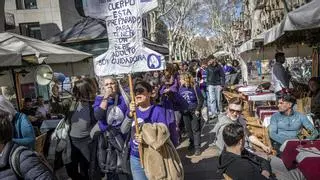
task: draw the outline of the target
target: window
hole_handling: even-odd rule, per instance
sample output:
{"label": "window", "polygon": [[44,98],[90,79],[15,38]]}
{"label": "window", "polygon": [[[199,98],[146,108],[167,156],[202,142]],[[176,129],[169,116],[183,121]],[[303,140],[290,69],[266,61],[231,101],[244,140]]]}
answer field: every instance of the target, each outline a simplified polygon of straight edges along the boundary
{"label": "window", "polygon": [[37,9],[37,0],[16,0],[16,5],[17,9]]}
{"label": "window", "polygon": [[26,36],[41,40],[41,33],[40,26],[39,22],[35,22],[31,23],[23,23],[19,24],[20,32],[20,34]]}
{"label": "window", "polygon": [[147,27],[147,19],[146,18],[142,18],[142,25],[143,27]]}
{"label": "window", "polygon": [[148,31],[144,29],[143,30],[143,38],[148,38]]}
{"label": "window", "polygon": [[10,13],[7,13],[6,11],[5,16],[5,30],[15,29],[16,28],[15,23],[15,21],[14,14]]}

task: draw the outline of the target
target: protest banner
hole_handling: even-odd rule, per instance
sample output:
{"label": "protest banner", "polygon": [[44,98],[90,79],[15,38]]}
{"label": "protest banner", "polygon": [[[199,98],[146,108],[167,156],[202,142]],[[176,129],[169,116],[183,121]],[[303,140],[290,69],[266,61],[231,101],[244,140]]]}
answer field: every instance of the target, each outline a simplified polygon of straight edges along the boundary
{"label": "protest banner", "polygon": [[137,72],[143,72],[159,70],[163,70],[165,67],[165,61],[162,55],[148,48],[143,45],[142,20],[142,15],[158,6],[157,0],[107,0],[103,1],[99,0],[94,0],[87,3],[84,7],[85,12],[90,16],[102,18],[105,17],[106,21],[106,25],[108,33],[109,47],[107,52],[95,58],[94,63],[95,75],[100,76],[127,74]]}
{"label": "protest banner", "polygon": [[[107,52],[95,58],[94,63],[95,74],[98,76],[117,75],[122,74],[129,74],[129,83],[131,99],[131,103],[135,104],[135,101],[133,89],[133,83],[131,73],[152,71],[165,69],[165,60],[162,55],[148,48],[144,47],[143,43],[142,26],[142,15],[158,6],[158,0],[87,0],[83,2],[83,7],[84,13],[88,16],[106,19],[106,25],[108,33],[109,48]],[[134,111],[133,116],[135,123],[136,134],[140,134],[136,113]],[[139,144],[139,150],[141,166],[144,167],[143,162],[143,153],[141,144]]]}

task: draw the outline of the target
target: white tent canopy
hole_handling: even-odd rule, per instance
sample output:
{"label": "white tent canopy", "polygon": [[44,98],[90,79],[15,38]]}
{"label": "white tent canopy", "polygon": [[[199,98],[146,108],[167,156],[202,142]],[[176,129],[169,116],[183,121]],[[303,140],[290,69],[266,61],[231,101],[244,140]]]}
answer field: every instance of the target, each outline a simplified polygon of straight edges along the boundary
{"label": "white tent canopy", "polygon": [[[49,43],[39,40],[27,37],[12,33],[4,32],[6,33],[0,33],[0,67],[13,66],[18,66],[22,65],[22,57],[26,57],[24,59],[32,63],[37,64],[41,64],[44,62],[47,64],[52,64],[72,62],[77,62],[85,59],[93,55],[86,53],[69,48]],[[13,53],[17,56],[9,56]],[[25,56],[30,56],[35,58],[28,58]],[[9,62],[8,58],[11,59]]]}
{"label": "white tent canopy", "polygon": [[245,52],[250,51],[254,49],[255,49],[254,44],[255,41],[263,41],[264,39],[263,40],[264,36],[264,33],[263,33],[261,34],[260,34],[254,38],[251,39],[242,44],[239,48],[239,54],[241,54]]}
{"label": "white tent canopy", "polygon": [[215,57],[222,57],[230,55],[230,53],[226,51],[219,51],[213,54]]}
{"label": "white tent canopy", "polygon": [[13,64],[19,64],[21,60],[21,55],[20,55],[17,53],[9,50],[3,49],[0,46],[0,59],[1,65],[6,66],[11,66]]}

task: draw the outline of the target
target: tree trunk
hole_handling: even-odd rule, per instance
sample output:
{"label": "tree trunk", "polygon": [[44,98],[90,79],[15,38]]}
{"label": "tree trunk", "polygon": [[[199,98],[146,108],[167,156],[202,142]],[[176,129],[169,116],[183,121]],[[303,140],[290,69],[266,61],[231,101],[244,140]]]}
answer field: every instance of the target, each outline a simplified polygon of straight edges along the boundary
{"label": "tree trunk", "polygon": [[174,48],[175,60],[177,61],[181,61],[181,57],[179,55],[179,45],[176,40],[175,42],[174,45],[175,43]]}
{"label": "tree trunk", "polygon": [[179,56],[181,61],[185,61],[184,57],[183,59],[182,50],[182,46],[183,40],[181,40],[181,41],[178,45],[178,50]]}
{"label": "tree trunk", "polygon": [[169,52],[169,62],[172,63],[172,58],[174,54],[173,53],[174,50],[172,49],[174,48],[173,45],[172,33],[169,29],[168,34],[168,38]]}
{"label": "tree trunk", "polygon": [[0,33],[5,31],[5,8],[4,10],[5,6],[4,8],[5,4],[5,0],[0,0]]}
{"label": "tree trunk", "polygon": [[158,12],[154,11],[150,13],[150,20],[151,18],[150,25],[150,37],[151,41],[152,41],[156,42],[157,40],[156,34],[157,18],[157,13]]}
{"label": "tree trunk", "polygon": [[282,2],[284,6],[284,10],[285,16],[289,11],[288,5],[286,1],[286,0],[282,0]]}
{"label": "tree trunk", "polygon": [[188,42],[186,41],[184,41],[182,52],[183,52],[183,58],[189,60],[190,60],[188,57],[187,50],[188,46],[187,48],[188,44]]}

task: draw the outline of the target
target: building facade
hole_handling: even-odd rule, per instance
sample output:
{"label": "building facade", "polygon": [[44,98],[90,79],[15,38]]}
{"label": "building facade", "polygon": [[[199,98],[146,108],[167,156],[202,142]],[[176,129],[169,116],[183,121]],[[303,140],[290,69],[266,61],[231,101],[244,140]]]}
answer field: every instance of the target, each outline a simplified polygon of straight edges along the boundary
{"label": "building facade", "polygon": [[253,38],[271,28],[281,22],[287,13],[298,8],[303,5],[313,0],[244,0],[242,5],[241,20],[240,26],[238,25],[241,30],[240,35],[240,39],[244,39],[246,41]]}
{"label": "building facade", "polygon": [[5,30],[8,31],[42,40],[45,40],[60,32],[65,29],[72,27],[81,17],[78,13],[75,7],[74,0],[5,0],[5,21],[6,26]]}

